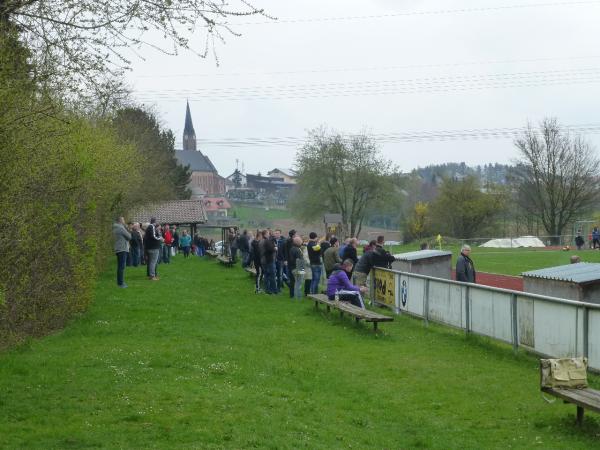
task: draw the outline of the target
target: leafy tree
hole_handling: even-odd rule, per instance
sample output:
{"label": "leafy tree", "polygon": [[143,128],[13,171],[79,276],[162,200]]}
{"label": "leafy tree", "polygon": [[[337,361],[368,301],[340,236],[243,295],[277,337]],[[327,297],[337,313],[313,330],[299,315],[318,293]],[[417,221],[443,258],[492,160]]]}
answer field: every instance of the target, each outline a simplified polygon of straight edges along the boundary
{"label": "leafy tree", "polygon": [[338,133],[330,132],[323,128],[310,131],[308,142],[296,154],[297,180],[297,190],[291,202],[293,213],[304,220],[319,219],[325,212],[340,213],[350,235],[357,237],[360,233],[368,207],[374,207],[392,192],[391,176],[395,169],[391,162],[383,158],[374,141],[367,135],[363,134],[346,137]]}
{"label": "leafy tree", "polygon": [[408,220],[406,228],[408,236],[413,239],[420,239],[429,234],[429,204],[422,202],[417,202],[414,207]]}
{"label": "leafy tree", "polygon": [[139,155],[139,165],[145,181],[137,186],[132,186],[130,194],[139,202],[143,203],[151,199],[188,199],[192,195],[188,187],[191,177],[191,171],[189,166],[181,166],[177,161],[174,148],[175,140],[172,131],[163,129],[153,113],[140,107],[129,107],[117,111],[113,120],[113,124],[121,141],[134,147]]}
{"label": "leafy tree", "polygon": [[471,176],[462,180],[452,179],[445,179],[440,189],[439,197],[431,204],[431,226],[434,233],[438,232],[457,238],[471,238],[475,236],[491,223],[503,206],[504,197],[488,192],[482,191],[475,177]]}
{"label": "leafy tree", "polygon": [[514,173],[514,180],[518,189],[518,200],[521,207],[539,220],[556,243],[567,225],[580,214],[592,206],[597,200],[600,190],[597,182],[600,171],[600,162],[593,147],[580,136],[572,136],[562,129],[556,119],[544,119],[536,130],[530,124],[521,137],[515,140],[515,146],[520,150],[521,160]]}

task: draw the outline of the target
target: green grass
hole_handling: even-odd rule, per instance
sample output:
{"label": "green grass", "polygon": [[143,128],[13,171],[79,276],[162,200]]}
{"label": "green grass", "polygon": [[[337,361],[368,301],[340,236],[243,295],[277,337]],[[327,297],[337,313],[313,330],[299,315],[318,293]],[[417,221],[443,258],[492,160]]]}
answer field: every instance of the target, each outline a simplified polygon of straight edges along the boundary
{"label": "green grass", "polygon": [[293,218],[289,210],[271,209],[266,210],[263,208],[244,206],[235,206],[230,213],[231,216],[239,219],[241,224],[252,226],[262,225],[278,220],[284,220]]}
{"label": "green grass", "polygon": [[[471,257],[474,262],[477,271],[509,275],[520,275],[522,272],[532,270],[568,264],[572,255],[577,255],[581,257],[582,262],[600,262],[600,251],[595,250],[569,251],[528,248],[501,249],[493,248],[472,247]],[[418,250],[418,243],[387,248],[394,254]],[[442,249],[452,251],[453,255],[452,263],[454,267],[456,259],[460,252],[460,245],[444,245]]]}
{"label": "green grass", "polygon": [[335,448],[525,448],[540,447],[582,449],[597,447],[600,437],[600,417],[590,412],[582,429],[575,427],[575,406],[545,403],[540,394],[536,358],[525,354],[514,355],[509,348],[441,326],[425,326],[421,321],[404,316],[382,326],[383,333],[373,334],[372,328],[317,311],[310,302],[294,302],[283,296],[253,295],[251,279],[240,268],[226,269],[213,261],[176,258],[170,266],[160,266],[161,281],[146,281],[144,268],[126,269],[127,290],[116,289],[113,271],[106,272],[98,284],[95,302],[88,313],[61,332],[0,355],[0,447],[11,449],[126,448],[290,448],[330,449]]}

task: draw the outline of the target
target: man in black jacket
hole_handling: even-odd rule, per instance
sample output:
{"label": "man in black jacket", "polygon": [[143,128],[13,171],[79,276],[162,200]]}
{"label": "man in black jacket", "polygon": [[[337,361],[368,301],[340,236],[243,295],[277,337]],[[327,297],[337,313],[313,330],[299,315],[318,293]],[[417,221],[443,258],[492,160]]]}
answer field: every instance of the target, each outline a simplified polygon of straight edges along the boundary
{"label": "man in black jacket", "polygon": [[277,294],[278,292],[275,270],[276,247],[275,246],[268,230],[263,230],[262,233],[263,238],[259,244],[259,248],[265,281],[265,290],[267,294]]}
{"label": "man in black jacket", "polygon": [[367,277],[373,267],[391,268],[391,263],[395,261],[395,257],[382,247],[385,242],[384,236],[378,236],[374,249],[366,252],[362,255],[357,264],[354,271],[354,284],[361,286],[366,286]]}
{"label": "man in black jacket", "polygon": [[456,280],[459,281],[472,283],[476,283],[476,274],[473,262],[470,258],[470,254],[471,250],[470,246],[466,245],[462,246],[460,255],[457,259],[456,266]]}
{"label": "man in black jacket", "polygon": [[163,241],[163,238],[158,235],[156,228],[156,219],[152,217],[145,233],[145,240],[144,244],[147,250],[149,258],[148,265],[148,276],[150,280],[157,281],[159,278],[156,269],[159,256],[161,242]]}

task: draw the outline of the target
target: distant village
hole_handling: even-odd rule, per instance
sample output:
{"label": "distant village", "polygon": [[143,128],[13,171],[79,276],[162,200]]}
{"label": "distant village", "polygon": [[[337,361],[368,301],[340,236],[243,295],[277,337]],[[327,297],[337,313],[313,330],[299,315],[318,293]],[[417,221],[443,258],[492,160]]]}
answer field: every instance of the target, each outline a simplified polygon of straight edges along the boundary
{"label": "distant village", "polygon": [[183,135],[183,149],[174,152],[179,163],[184,166],[189,165],[191,172],[191,179],[189,187],[192,193],[191,199],[202,200],[208,219],[222,223],[228,222],[229,211],[232,207],[232,202],[269,208],[285,208],[289,198],[296,185],[296,174],[292,169],[274,168],[265,174],[250,174],[236,168],[229,176],[222,177],[210,160],[197,146],[195,131],[193,125],[189,104],[186,107],[185,125]]}

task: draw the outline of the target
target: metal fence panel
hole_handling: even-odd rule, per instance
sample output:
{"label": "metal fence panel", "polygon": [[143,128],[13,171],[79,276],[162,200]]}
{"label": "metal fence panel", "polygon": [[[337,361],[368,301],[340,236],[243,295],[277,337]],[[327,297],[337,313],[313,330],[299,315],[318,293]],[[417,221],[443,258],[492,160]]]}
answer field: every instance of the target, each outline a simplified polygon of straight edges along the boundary
{"label": "metal fence panel", "polygon": [[600,371],[600,310],[588,310],[588,317],[588,365]]}
{"label": "metal fence panel", "polygon": [[421,278],[411,277],[405,274],[401,274],[401,285],[400,289],[406,289],[402,295],[399,303],[400,309],[421,317],[424,317],[424,309],[425,287],[426,281]]}
{"label": "metal fence panel", "polygon": [[578,312],[576,307],[566,304],[553,303],[537,299],[534,299],[534,314],[535,350],[543,354],[555,357],[572,357],[579,356],[577,346]]}
{"label": "metal fence panel", "polygon": [[491,290],[483,289],[479,289],[474,286],[470,289],[471,303],[471,327],[473,332],[495,338],[507,342],[512,342],[512,331],[511,324],[512,320],[511,307],[511,295],[503,292],[495,292]]}
{"label": "metal fence panel", "polygon": [[430,280],[429,293],[429,319],[438,322],[461,328],[463,324],[463,313],[464,309],[463,305],[462,286],[447,283],[443,281],[438,281]]}
{"label": "metal fence panel", "polygon": [[534,303],[533,299],[523,296],[517,295],[518,333],[520,345],[524,345],[531,348],[535,348],[534,319]]}

